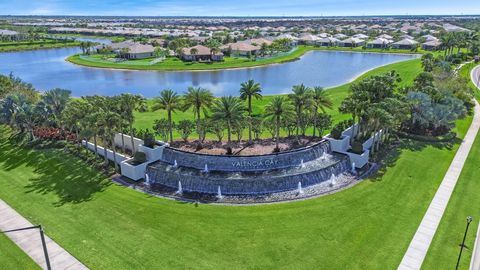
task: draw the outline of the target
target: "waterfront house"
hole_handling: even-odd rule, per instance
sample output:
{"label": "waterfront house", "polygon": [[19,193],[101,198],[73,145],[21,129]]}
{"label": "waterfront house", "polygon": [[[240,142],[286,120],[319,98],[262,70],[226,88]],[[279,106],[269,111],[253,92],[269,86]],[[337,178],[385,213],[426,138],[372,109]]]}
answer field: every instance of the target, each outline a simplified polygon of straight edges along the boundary
{"label": "waterfront house", "polygon": [[331,46],[335,46],[341,41],[333,37],[326,37],[319,39],[316,43],[316,45],[321,46],[329,47]]}
{"label": "waterfront house", "polygon": [[365,40],[369,38],[370,37],[364,34],[360,33],[361,34],[357,34],[353,35],[354,38],[361,39]]}
{"label": "waterfront house", "polygon": [[367,43],[366,47],[369,48],[387,48],[393,41],[388,39],[382,38],[378,38],[374,40]]}
{"label": "waterfront house", "polygon": [[354,47],[361,46],[365,45],[365,41],[364,40],[352,37],[339,42],[339,46],[344,47]]}
{"label": "waterfront house", "polygon": [[304,34],[299,37],[299,43],[307,45],[315,45],[316,43],[320,38],[314,35],[310,34]]}
{"label": "waterfront house", "polygon": [[414,40],[406,38],[396,42],[392,43],[392,48],[399,49],[413,49],[418,46],[418,42]]}
{"label": "waterfront house", "polygon": [[180,58],[185,61],[203,61],[207,62],[212,61],[223,61],[223,56],[224,56],[222,52],[214,52],[209,48],[202,45],[198,45],[191,47],[182,49],[181,52]]}
{"label": "waterfront house", "polygon": [[154,47],[151,45],[146,45],[139,43],[135,43],[119,51],[119,56],[126,59],[142,59],[149,58],[154,56]]}
{"label": "waterfront house", "polygon": [[244,56],[255,55],[261,48],[261,46],[257,45],[253,45],[246,42],[235,42],[237,43],[232,43],[221,46],[220,48],[222,52],[227,53],[233,56]]}
{"label": "waterfront house", "polygon": [[430,40],[432,41],[428,41],[422,44],[422,49],[427,50],[437,50],[441,49],[442,45],[442,43],[438,40]]}

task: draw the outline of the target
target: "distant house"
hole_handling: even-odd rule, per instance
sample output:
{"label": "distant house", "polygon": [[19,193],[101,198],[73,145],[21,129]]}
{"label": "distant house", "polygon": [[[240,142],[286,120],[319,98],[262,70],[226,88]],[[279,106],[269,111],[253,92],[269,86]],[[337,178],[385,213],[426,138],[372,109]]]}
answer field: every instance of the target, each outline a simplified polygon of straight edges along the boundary
{"label": "distant house", "polygon": [[407,39],[403,39],[397,42],[392,43],[392,48],[399,49],[412,49],[416,47],[418,43],[418,42],[414,40],[406,38]]}
{"label": "distant house", "polygon": [[343,39],[349,38],[348,37],[348,36],[344,34],[340,33],[336,34],[332,37],[342,40]]}
{"label": "distant house", "polygon": [[326,47],[331,46],[335,46],[341,41],[333,37],[326,37],[324,38],[320,38],[316,43],[316,45],[320,46],[324,46]]}
{"label": "distant house", "polygon": [[151,45],[146,45],[139,43],[135,43],[119,51],[119,53],[120,57],[128,59],[142,59],[149,58],[154,56],[154,47]]}
{"label": "distant house", "polygon": [[426,42],[434,41],[438,41],[439,39],[434,36],[430,35],[423,35],[425,36],[421,36],[425,39]]}
{"label": "distant house", "polygon": [[441,49],[442,45],[442,43],[438,40],[430,40],[432,41],[428,41],[422,44],[422,49],[427,50],[437,50]]}
{"label": "distant house", "polygon": [[376,38],[381,38],[389,40],[393,40],[393,37],[387,34],[384,34],[380,35]]}
{"label": "distant house", "polygon": [[305,35],[301,35],[298,40],[299,40],[299,43],[307,45],[315,45],[316,43],[320,38],[314,35],[310,34],[303,34]]}
{"label": "distant house", "polygon": [[213,53],[211,49],[202,45],[199,45],[191,47],[182,49],[181,52],[180,58],[185,61],[223,61],[223,53],[219,52],[217,52]]}
{"label": "distant house", "polygon": [[353,35],[354,38],[361,39],[365,40],[369,38],[370,37],[364,34],[360,33],[361,34],[357,34]]}
{"label": "distant house", "polygon": [[236,56],[243,56],[256,55],[261,48],[261,46],[257,45],[253,45],[246,42],[235,42],[237,43],[232,43],[221,46],[220,49],[225,53],[229,52],[229,54]]}
{"label": "distant house", "polygon": [[280,35],[276,37],[275,36],[275,40],[283,39],[287,39],[290,40],[290,46],[295,47],[293,46],[297,46],[298,42],[298,38],[295,37],[289,34],[282,34]]}
{"label": "distant house", "polygon": [[385,48],[389,46],[393,41],[388,39],[382,38],[378,38],[374,40],[367,43],[366,47],[369,48]]}
{"label": "distant house", "polygon": [[361,39],[355,38],[352,37],[339,42],[339,46],[346,47],[354,47],[361,46],[365,45],[365,41]]}

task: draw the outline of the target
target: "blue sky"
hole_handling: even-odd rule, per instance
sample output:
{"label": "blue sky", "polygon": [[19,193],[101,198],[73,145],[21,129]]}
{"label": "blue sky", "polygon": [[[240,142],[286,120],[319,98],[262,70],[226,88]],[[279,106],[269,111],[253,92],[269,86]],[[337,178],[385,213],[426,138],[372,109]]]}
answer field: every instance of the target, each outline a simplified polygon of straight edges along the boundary
{"label": "blue sky", "polygon": [[5,15],[106,15],[155,16],[320,16],[363,15],[387,15],[456,14],[480,14],[480,0],[394,0],[365,0],[361,1],[345,0],[277,0],[273,1],[263,0],[243,0],[239,1],[215,0],[162,0],[158,1],[148,0],[125,1],[121,0],[17,0],[13,1],[5,0],[0,0],[0,14]]}

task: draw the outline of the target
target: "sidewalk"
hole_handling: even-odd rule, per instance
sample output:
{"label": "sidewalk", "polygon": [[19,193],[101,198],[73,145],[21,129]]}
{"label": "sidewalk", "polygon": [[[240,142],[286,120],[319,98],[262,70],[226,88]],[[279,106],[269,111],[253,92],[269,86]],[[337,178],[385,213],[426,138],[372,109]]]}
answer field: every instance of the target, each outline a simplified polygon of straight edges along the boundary
{"label": "sidewalk", "polygon": [[416,232],[398,268],[400,270],[409,270],[420,269],[443,215],[466,160],[480,127],[480,105],[475,101],[474,118],[471,125],[452,162],[446,174]]}
{"label": "sidewalk", "polygon": [[[5,233],[14,242],[40,266],[44,269],[48,269],[47,268],[39,231],[35,229],[33,230],[29,230]],[[87,270],[89,269],[71,255],[47,236],[45,236],[46,243],[52,270]],[[3,231],[27,227],[33,226],[29,221],[24,218],[2,200],[0,198],[0,230]]]}

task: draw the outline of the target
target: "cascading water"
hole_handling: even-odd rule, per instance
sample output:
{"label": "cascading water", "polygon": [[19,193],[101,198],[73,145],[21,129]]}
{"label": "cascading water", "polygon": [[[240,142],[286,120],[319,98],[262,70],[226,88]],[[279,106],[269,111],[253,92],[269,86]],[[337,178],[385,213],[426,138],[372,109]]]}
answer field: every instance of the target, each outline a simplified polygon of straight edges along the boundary
{"label": "cascading water", "polygon": [[301,194],[305,193],[303,191],[301,182],[298,182],[298,186],[297,190],[298,188],[298,193]]}
{"label": "cascading water", "polygon": [[300,168],[305,168],[304,160],[302,159],[301,158]]}
{"label": "cascading water", "polygon": [[217,191],[217,196],[216,196],[219,200],[223,198],[221,191],[221,187],[219,185]]}
{"label": "cascading water", "polygon": [[201,171],[204,173],[208,173],[209,171],[208,166],[209,165],[205,164],[204,169]]}
{"label": "cascading water", "polygon": [[178,167],[178,164],[176,158],[174,161],[173,167],[176,168]]}
{"label": "cascading water", "polygon": [[352,162],[352,166],[351,164],[352,167],[351,172],[352,174],[356,174],[356,167],[354,166],[356,166],[355,162]]}
{"label": "cascading water", "polygon": [[145,185],[148,187],[152,186],[151,185],[150,178],[148,174],[145,174]]}
{"label": "cascading water", "polygon": [[183,194],[183,190],[182,186],[181,181],[178,181],[178,188],[176,192],[176,194],[180,194],[179,195]]}
{"label": "cascading water", "polygon": [[330,181],[330,186],[334,186],[336,183],[336,178],[335,174],[332,173],[332,174],[329,181]]}

